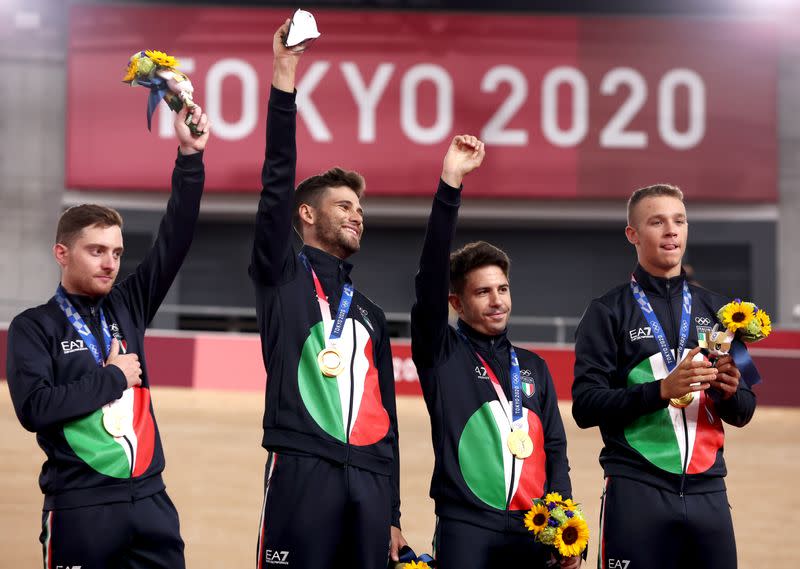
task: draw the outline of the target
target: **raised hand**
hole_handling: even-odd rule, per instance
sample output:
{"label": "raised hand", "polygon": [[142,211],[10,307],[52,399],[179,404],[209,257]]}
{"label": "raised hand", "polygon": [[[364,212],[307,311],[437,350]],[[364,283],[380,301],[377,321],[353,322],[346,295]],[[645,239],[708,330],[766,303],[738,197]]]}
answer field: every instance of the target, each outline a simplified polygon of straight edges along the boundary
{"label": "raised hand", "polygon": [[280,90],[290,93],[294,91],[296,70],[300,58],[305,48],[302,45],[289,48],[284,45],[284,41],[288,33],[291,20],[287,18],[283,25],[280,26],[273,36],[273,51],[274,55],[273,68],[273,86]]}
{"label": "raised hand", "polygon": [[209,137],[210,127],[211,126],[207,116],[202,110],[198,104],[192,109],[191,120],[197,127],[198,132],[203,134],[195,136],[186,124],[186,119],[189,114],[189,109],[185,106],[177,113],[174,122],[174,127],[176,135],[179,141],[181,154],[186,155],[194,154],[204,150]]}
{"label": "raised hand", "polygon": [[485,153],[484,143],[477,138],[471,135],[458,135],[453,138],[445,156],[443,164],[442,179],[449,185],[456,188],[460,187],[463,181],[463,177],[479,167],[484,159]]}
{"label": "raised hand", "polygon": [[138,356],[137,354],[120,354],[120,345],[117,339],[113,337],[109,354],[105,364],[106,366],[110,365],[114,365],[121,369],[125,376],[128,388],[140,385],[142,383],[141,376],[142,372]]}
{"label": "raised hand", "polygon": [[668,400],[681,397],[690,392],[706,390],[710,387],[712,382],[717,379],[718,370],[706,359],[698,360],[693,359],[702,349],[698,346],[691,350],[675,369],[664,379],[660,383],[660,392],[662,399]]}

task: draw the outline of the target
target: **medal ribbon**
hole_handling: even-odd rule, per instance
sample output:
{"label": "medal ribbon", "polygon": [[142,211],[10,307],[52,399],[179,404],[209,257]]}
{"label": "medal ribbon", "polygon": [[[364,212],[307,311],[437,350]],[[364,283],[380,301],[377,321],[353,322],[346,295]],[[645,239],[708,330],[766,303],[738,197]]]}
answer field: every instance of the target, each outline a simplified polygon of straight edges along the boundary
{"label": "medal ribbon", "polygon": [[511,407],[511,418],[508,411],[509,402],[495,373],[479,353],[474,349],[465,335],[458,329],[458,334],[466,343],[476,356],[485,369],[503,409],[503,410],[513,429],[525,430],[522,409],[521,384],[521,374],[517,356],[513,346],[509,346],[510,358],[510,371],[512,398]]}
{"label": "medal ribbon", "polygon": [[[353,286],[349,283],[345,283],[343,287],[342,293],[336,317],[332,327],[329,339],[333,341],[338,340],[341,336],[345,322],[349,312],[352,303],[354,292]],[[314,282],[316,294],[319,301],[323,319],[326,320],[326,312],[329,320],[330,318],[330,306],[321,283],[306,256],[301,252],[299,256],[305,267],[311,274]],[[322,311],[323,306],[327,309]]]}
{"label": "medal ribbon", "polygon": [[84,340],[93,355],[95,360],[100,367],[105,366],[105,360],[110,350],[112,339],[103,311],[100,308],[100,321],[107,351],[104,355],[99,345],[91,330],[66,296],[66,293],[60,284],[56,291],[55,298],[60,307],[74,328]]}
{"label": "medal ribbon", "polygon": [[678,363],[676,356],[681,357],[685,348],[688,338],[690,327],[692,297],[686,280],[683,281],[683,296],[681,321],[679,339],[677,349],[674,354],[670,348],[663,329],[645,293],[632,274],[630,284],[633,295],[650,327],[657,342],[668,372],[672,372]]}

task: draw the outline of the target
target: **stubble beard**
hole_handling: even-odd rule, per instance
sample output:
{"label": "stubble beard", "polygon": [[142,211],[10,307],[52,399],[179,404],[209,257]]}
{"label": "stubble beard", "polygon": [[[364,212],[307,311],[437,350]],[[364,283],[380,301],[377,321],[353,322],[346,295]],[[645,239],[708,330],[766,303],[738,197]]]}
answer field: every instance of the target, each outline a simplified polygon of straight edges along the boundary
{"label": "stubble beard", "polygon": [[349,236],[341,226],[336,224],[330,220],[327,219],[321,224],[318,235],[318,240],[325,245],[338,257],[344,259],[359,251],[360,247],[360,239]]}

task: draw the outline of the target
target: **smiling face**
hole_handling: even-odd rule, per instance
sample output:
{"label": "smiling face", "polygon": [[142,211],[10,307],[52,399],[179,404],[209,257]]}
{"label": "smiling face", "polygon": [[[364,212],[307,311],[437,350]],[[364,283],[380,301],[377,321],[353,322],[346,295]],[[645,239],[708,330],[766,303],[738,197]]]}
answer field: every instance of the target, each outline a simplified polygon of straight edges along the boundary
{"label": "smiling face", "polygon": [[466,274],[462,293],[452,293],[449,298],[451,305],[463,321],[475,330],[483,334],[493,336],[501,333],[506,329],[512,305],[509,281],[501,268],[496,265],[489,265],[473,269]]}
{"label": "smiling face", "polygon": [[669,196],[649,196],[637,203],[630,216],[630,223],[626,228],[626,237],[636,247],[639,264],[651,275],[670,278],[681,274],[681,262],[688,239],[688,224],[685,205],[682,200]]}
{"label": "smiling face", "polygon": [[119,271],[123,245],[122,232],[119,226],[101,226],[96,224],[83,229],[69,246],[58,242],[53,249],[53,253],[62,271],[61,284],[68,293],[84,295],[94,298],[109,294]]}
{"label": "smiling face", "polygon": [[306,244],[323,250],[337,257],[344,259],[359,251],[361,237],[363,233],[363,212],[359,197],[351,188],[343,186],[328,187],[320,199],[317,207],[307,204],[301,205],[299,214],[304,223],[303,237]]}

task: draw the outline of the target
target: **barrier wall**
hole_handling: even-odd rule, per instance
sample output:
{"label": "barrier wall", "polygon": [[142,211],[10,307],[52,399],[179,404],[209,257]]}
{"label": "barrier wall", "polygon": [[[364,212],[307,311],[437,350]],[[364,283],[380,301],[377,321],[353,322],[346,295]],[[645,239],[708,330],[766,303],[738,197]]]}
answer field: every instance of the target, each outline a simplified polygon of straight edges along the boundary
{"label": "barrier wall", "polygon": [[[265,375],[262,361],[259,336],[251,334],[223,334],[150,331],[145,340],[146,360],[151,384],[206,389],[250,391],[264,391]],[[761,405],[800,406],[800,382],[797,377],[800,366],[800,331],[775,331],[770,336],[749,350],[764,380],[755,388]],[[572,346],[535,345],[523,344],[523,346],[534,350],[547,361],[560,399],[569,400],[574,362],[574,352]],[[397,395],[421,395],[417,373],[411,358],[410,340],[393,340],[392,347]],[[0,329],[0,376],[5,376],[7,339],[7,327]]]}

